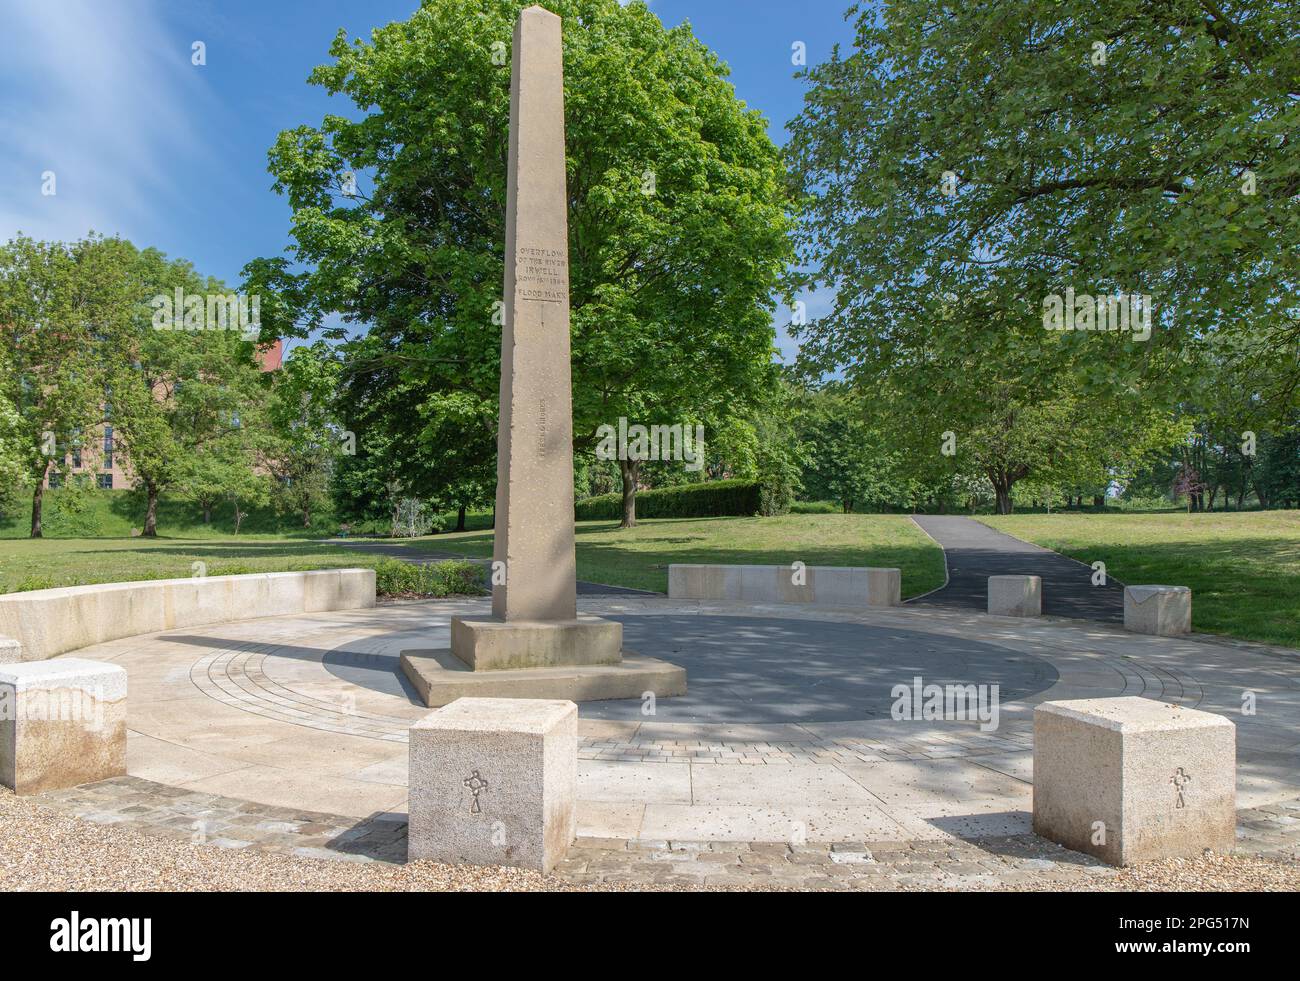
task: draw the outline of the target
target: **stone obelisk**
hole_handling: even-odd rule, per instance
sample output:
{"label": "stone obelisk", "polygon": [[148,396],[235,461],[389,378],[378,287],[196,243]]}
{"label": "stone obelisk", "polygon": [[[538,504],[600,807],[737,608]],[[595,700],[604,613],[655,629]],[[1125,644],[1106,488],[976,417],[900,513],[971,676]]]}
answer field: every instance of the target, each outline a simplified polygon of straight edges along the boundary
{"label": "stone obelisk", "polygon": [[493,589],[493,615],[504,620],[560,620],[576,618],[576,569],[574,535],[567,205],[561,18],[536,5],[522,11],[515,29],[512,65],[504,307],[502,339],[494,560],[506,563],[506,583]]}
{"label": "stone obelisk", "polygon": [[452,651],[474,670],[617,663],[621,656],[621,624],[576,614],[566,168],[561,18],[539,6],[523,9],[515,28],[512,65],[504,308],[502,339],[492,621],[452,620]]}

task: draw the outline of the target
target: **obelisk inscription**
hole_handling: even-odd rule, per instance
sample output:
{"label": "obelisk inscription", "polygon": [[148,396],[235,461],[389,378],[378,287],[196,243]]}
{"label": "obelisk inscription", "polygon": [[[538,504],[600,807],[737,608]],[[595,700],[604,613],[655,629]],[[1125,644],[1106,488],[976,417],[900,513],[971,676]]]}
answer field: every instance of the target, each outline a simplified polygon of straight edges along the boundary
{"label": "obelisk inscription", "polygon": [[576,617],[567,210],[561,18],[536,5],[522,11],[515,30],[512,65],[505,280],[494,559],[504,564],[505,583],[493,587],[493,616],[503,620],[570,620]]}

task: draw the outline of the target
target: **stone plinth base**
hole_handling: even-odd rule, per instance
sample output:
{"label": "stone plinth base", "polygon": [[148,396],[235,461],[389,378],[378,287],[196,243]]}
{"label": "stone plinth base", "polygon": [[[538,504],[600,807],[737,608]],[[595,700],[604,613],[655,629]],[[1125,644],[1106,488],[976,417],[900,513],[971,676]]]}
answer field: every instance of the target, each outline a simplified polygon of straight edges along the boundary
{"label": "stone plinth base", "polygon": [[591,616],[580,616],[572,620],[534,621],[468,620],[454,617],[451,622],[451,651],[473,671],[494,671],[563,666],[614,665],[621,661],[622,623]]}
{"label": "stone plinth base", "polygon": [[435,650],[410,650],[401,652],[400,661],[404,673],[426,705],[436,708],[468,696],[527,699],[567,699],[575,702],[638,698],[650,691],[657,698],[687,694],[686,669],[657,659],[623,651],[620,663],[605,665],[584,665],[485,671],[472,671],[449,649]]}
{"label": "stone plinth base", "polygon": [[1029,575],[1001,575],[988,577],[987,610],[990,615],[1021,617],[1041,617],[1042,590],[1040,577]]}
{"label": "stone plinth base", "polygon": [[1126,586],[1124,593],[1124,623],[1125,629],[1135,632],[1168,636],[1177,636],[1191,632],[1191,591],[1188,587],[1155,585]]}
{"label": "stone plinth base", "polygon": [[0,664],[14,663],[23,660],[22,653],[22,646],[18,641],[8,637],[0,636]]}
{"label": "stone plinth base", "polygon": [[577,771],[577,707],[572,702],[534,699],[462,698],[424,718],[410,728],[410,756],[408,858],[454,864],[499,865],[550,871],[565,855],[576,836]]}
{"label": "stone plinth base", "polygon": [[745,602],[810,604],[827,606],[876,607],[897,606],[901,600],[901,571],[893,568],[791,566],[779,565],[718,565],[670,564],[669,569],[669,597],[675,599],[727,600]]}
{"label": "stone plinth base", "polygon": [[127,671],[116,665],[83,659],[65,658],[9,664],[0,668],[0,782],[20,795],[38,794],[126,774],[126,745]]}
{"label": "stone plinth base", "polygon": [[1049,702],[1038,706],[1034,711],[1033,827],[1036,834],[1119,866],[1162,858],[1199,856],[1205,849],[1229,853],[1235,842],[1235,726],[1226,718],[1137,696]]}

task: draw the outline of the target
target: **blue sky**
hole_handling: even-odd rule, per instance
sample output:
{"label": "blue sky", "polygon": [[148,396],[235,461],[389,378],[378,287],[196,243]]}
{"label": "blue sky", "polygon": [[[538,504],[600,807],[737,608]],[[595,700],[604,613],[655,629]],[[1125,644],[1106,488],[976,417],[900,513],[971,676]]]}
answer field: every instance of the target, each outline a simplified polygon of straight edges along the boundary
{"label": "blue sky", "polygon": [[[338,28],[365,37],[373,27],[410,16],[417,0],[0,0],[0,189],[0,241],[20,231],[41,238],[76,239],[93,229],[192,260],[200,271],[237,283],[242,265],[255,256],[280,254],[288,243],[288,210],[266,171],[266,152],[281,129],[319,121],[325,112],[347,110],[304,81],[311,68],[327,60],[327,49]],[[793,78],[792,44],[804,42],[809,64],[825,59],[835,43],[847,44],[853,33],[842,17],[850,0],[652,0],[650,7],[670,26],[689,19],[697,35],[729,64],[738,96],[767,116],[774,141],[785,142],[785,123],[800,110],[803,86]],[[190,64],[193,42],[206,45],[206,65]],[[55,195],[42,194],[49,170],[55,174]],[[821,298],[809,298],[809,315],[821,313]]]}

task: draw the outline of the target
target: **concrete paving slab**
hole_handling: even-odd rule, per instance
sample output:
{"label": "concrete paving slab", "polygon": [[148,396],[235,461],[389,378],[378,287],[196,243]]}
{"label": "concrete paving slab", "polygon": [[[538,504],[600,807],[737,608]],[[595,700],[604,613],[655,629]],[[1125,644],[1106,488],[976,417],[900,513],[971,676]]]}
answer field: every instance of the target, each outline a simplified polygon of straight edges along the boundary
{"label": "concrete paving slab", "polygon": [[845,773],[833,767],[804,764],[781,767],[765,766],[734,766],[692,767],[692,799],[695,804],[707,806],[741,804],[756,806],[781,805],[804,805],[813,800],[828,806],[875,805],[878,799]]}
{"label": "concrete paving slab", "polygon": [[934,802],[964,802],[991,798],[1015,800],[1032,791],[1032,785],[965,759],[946,759],[930,761],[838,764],[837,768],[887,805],[900,805]]}
{"label": "concrete paving slab", "polygon": [[692,779],[689,766],[656,766],[639,763],[580,760],[578,768],[578,796],[580,800],[626,804],[665,803],[692,803]]}
{"label": "concrete paving slab", "polygon": [[825,842],[873,840],[905,840],[907,831],[882,810],[870,805],[848,806],[778,806],[715,805],[697,806],[666,804],[648,804],[639,837],[645,840],[757,841],[766,842]]}

